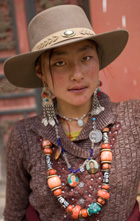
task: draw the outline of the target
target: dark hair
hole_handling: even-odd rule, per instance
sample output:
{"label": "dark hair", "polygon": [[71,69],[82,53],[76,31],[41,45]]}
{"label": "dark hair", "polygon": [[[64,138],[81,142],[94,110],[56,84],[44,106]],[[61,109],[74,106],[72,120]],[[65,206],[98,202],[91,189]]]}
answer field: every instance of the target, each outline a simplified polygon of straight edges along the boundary
{"label": "dark hair", "polygon": [[44,72],[45,72],[45,68],[43,67],[45,67],[45,60],[48,53],[49,51],[49,70],[51,75],[52,81],[53,82],[52,72],[51,67],[51,60],[53,49],[52,49],[48,51],[46,51],[37,58],[35,62],[35,67],[38,66],[40,74],[42,75],[42,69],[44,68]]}

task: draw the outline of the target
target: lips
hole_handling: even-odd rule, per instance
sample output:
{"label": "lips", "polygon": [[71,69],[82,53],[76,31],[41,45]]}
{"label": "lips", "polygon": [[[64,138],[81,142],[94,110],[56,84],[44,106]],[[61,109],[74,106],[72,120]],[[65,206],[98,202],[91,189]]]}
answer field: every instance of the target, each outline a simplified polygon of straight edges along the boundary
{"label": "lips", "polygon": [[87,86],[83,85],[78,85],[73,87],[69,89],[67,90],[69,91],[81,91],[87,88]]}

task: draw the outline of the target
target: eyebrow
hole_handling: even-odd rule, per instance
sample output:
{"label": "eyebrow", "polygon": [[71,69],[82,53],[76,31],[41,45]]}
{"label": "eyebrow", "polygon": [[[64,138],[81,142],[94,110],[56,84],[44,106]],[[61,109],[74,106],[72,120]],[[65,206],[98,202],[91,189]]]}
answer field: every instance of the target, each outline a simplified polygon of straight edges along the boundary
{"label": "eyebrow", "polygon": [[[94,49],[94,46],[90,45],[84,45],[84,46],[78,49],[77,52],[80,53],[78,52],[83,52],[89,49]],[[56,56],[66,55],[69,53],[66,51],[56,51],[54,50],[52,54],[53,56],[57,55]]]}

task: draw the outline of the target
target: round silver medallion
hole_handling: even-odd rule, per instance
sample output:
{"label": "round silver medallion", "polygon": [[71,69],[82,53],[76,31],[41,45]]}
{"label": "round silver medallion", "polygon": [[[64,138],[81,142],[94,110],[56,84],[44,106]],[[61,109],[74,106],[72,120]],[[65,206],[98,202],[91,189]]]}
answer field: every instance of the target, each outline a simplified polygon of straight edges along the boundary
{"label": "round silver medallion", "polygon": [[89,139],[93,142],[94,140],[95,143],[99,143],[102,139],[102,134],[100,130],[96,129],[95,133],[94,135],[94,131],[91,131],[89,135]]}

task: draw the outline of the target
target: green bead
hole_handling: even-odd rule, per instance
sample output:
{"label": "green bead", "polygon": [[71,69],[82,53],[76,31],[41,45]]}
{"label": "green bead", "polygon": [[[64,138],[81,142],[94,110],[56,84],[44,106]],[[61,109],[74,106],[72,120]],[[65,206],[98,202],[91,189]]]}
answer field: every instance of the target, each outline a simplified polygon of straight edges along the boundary
{"label": "green bead", "polygon": [[88,209],[87,210],[90,217],[92,214],[96,214],[97,212],[101,211],[101,207],[96,203],[92,203]]}

